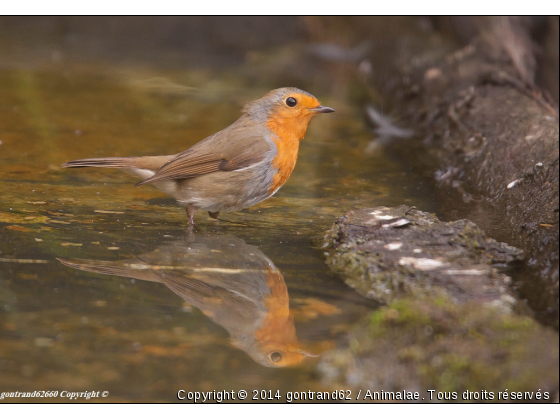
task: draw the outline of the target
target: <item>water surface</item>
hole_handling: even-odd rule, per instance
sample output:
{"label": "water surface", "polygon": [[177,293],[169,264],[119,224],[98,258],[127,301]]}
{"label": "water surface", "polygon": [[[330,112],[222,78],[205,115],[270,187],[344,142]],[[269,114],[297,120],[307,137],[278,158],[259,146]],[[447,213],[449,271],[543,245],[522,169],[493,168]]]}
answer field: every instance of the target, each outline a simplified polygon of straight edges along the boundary
{"label": "water surface", "polygon": [[[271,60],[286,60],[282,52],[274,57],[222,70],[81,62],[43,65],[13,63],[0,68],[0,387],[4,390],[108,390],[110,401],[176,401],[177,390],[281,390],[333,390],[341,384],[320,382],[315,367],[323,352],[333,347],[338,337],[376,305],[350,289],[325,266],[319,238],[338,216],[353,208],[407,203],[432,212],[435,208],[429,188],[381,149],[365,153],[372,136],[352,98],[352,76],[342,75],[334,87],[315,72],[297,76],[272,73],[256,81],[254,73],[269,68]],[[236,120],[243,105],[271,89],[295,83],[338,112],[319,116],[311,123],[292,176],[275,196],[249,209],[223,216],[232,223],[214,221],[201,212],[196,216],[197,229],[189,233],[184,209],[152,186],[132,188],[137,179],[120,171],[95,169],[61,170],[64,161],[89,157],[169,154],[181,151]],[[239,296],[250,299],[255,306],[244,311]],[[271,362],[271,354],[282,352],[282,363]]]}

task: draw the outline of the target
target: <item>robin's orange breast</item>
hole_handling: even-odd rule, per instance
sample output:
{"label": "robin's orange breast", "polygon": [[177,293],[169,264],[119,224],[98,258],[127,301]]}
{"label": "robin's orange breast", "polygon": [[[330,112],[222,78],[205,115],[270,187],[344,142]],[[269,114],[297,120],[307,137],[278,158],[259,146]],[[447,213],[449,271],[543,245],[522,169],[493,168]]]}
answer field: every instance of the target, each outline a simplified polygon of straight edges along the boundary
{"label": "robin's orange breast", "polygon": [[276,192],[287,180],[291,174],[295,166],[297,159],[300,141],[304,138],[311,116],[306,116],[295,121],[286,122],[281,116],[269,118],[267,126],[273,134],[273,140],[277,147],[277,154],[272,161],[272,167],[277,170],[269,188],[269,194]]}

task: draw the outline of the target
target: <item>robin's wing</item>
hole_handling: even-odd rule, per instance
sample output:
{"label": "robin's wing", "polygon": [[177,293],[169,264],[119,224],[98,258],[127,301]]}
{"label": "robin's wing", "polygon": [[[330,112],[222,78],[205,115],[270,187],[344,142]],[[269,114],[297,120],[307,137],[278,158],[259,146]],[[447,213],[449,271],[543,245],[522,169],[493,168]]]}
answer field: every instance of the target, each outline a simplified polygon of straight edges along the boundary
{"label": "robin's wing", "polygon": [[160,282],[182,298],[188,303],[195,306],[205,313],[216,322],[230,330],[232,324],[248,322],[251,323],[262,316],[268,310],[264,304],[262,295],[255,300],[255,296],[244,295],[234,290],[230,290],[220,286],[207,283],[204,278],[200,279],[195,276],[190,275],[167,270],[158,270],[156,274],[160,277]]}
{"label": "robin's wing", "polygon": [[193,146],[159,168],[154,175],[136,184],[138,186],[143,184],[175,179],[182,179],[191,178],[219,171],[232,171],[245,168],[260,162],[264,159],[272,147],[265,137],[265,133],[252,125],[235,124],[209,137]]}

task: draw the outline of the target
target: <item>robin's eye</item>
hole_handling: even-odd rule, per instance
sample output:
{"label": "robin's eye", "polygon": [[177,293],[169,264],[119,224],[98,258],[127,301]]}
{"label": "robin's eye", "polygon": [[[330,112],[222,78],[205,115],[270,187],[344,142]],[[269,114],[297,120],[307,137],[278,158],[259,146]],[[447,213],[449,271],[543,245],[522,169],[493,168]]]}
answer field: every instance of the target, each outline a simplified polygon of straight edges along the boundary
{"label": "robin's eye", "polygon": [[282,358],[282,354],[278,352],[274,352],[270,354],[270,359],[274,362],[279,362]]}
{"label": "robin's eye", "polygon": [[297,102],[297,100],[296,99],[292,97],[288,97],[286,100],[286,102],[287,106],[292,107],[296,106]]}

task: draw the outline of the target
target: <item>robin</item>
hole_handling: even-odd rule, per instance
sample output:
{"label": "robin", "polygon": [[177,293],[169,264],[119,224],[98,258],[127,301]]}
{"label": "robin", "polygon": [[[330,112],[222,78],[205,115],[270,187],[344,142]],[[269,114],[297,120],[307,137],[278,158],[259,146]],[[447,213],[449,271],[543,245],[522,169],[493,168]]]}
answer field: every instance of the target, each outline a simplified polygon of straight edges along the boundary
{"label": "robin", "polygon": [[257,247],[247,244],[242,240],[233,236],[197,235],[197,241],[178,241],[169,243],[152,252],[129,259],[114,262],[76,259],[59,259],[63,264],[80,270],[162,283],[188,303],[200,309],[203,313],[228,331],[232,344],[245,352],[258,363],[267,367],[283,367],[296,365],[315,355],[304,350],[297,337],[293,318],[290,313],[288,290],[282,274],[274,265]]}
{"label": "robin", "polygon": [[75,160],[62,164],[63,168],[82,167],[101,167],[118,168],[144,178],[136,186],[150,183],[175,198],[185,207],[190,224],[194,225],[194,216],[198,209],[207,210],[210,217],[218,219],[220,212],[235,211],[252,206],[272,196],[287,180],[295,167],[300,142],[304,137],[310,120],[317,114],[335,112],[332,108],[324,106],[312,95],[297,88],[280,88],[272,91],[245,106],[241,117],[231,125],[219,132],[206,138],[185,151],[175,155],[135,157],[96,158]]}

